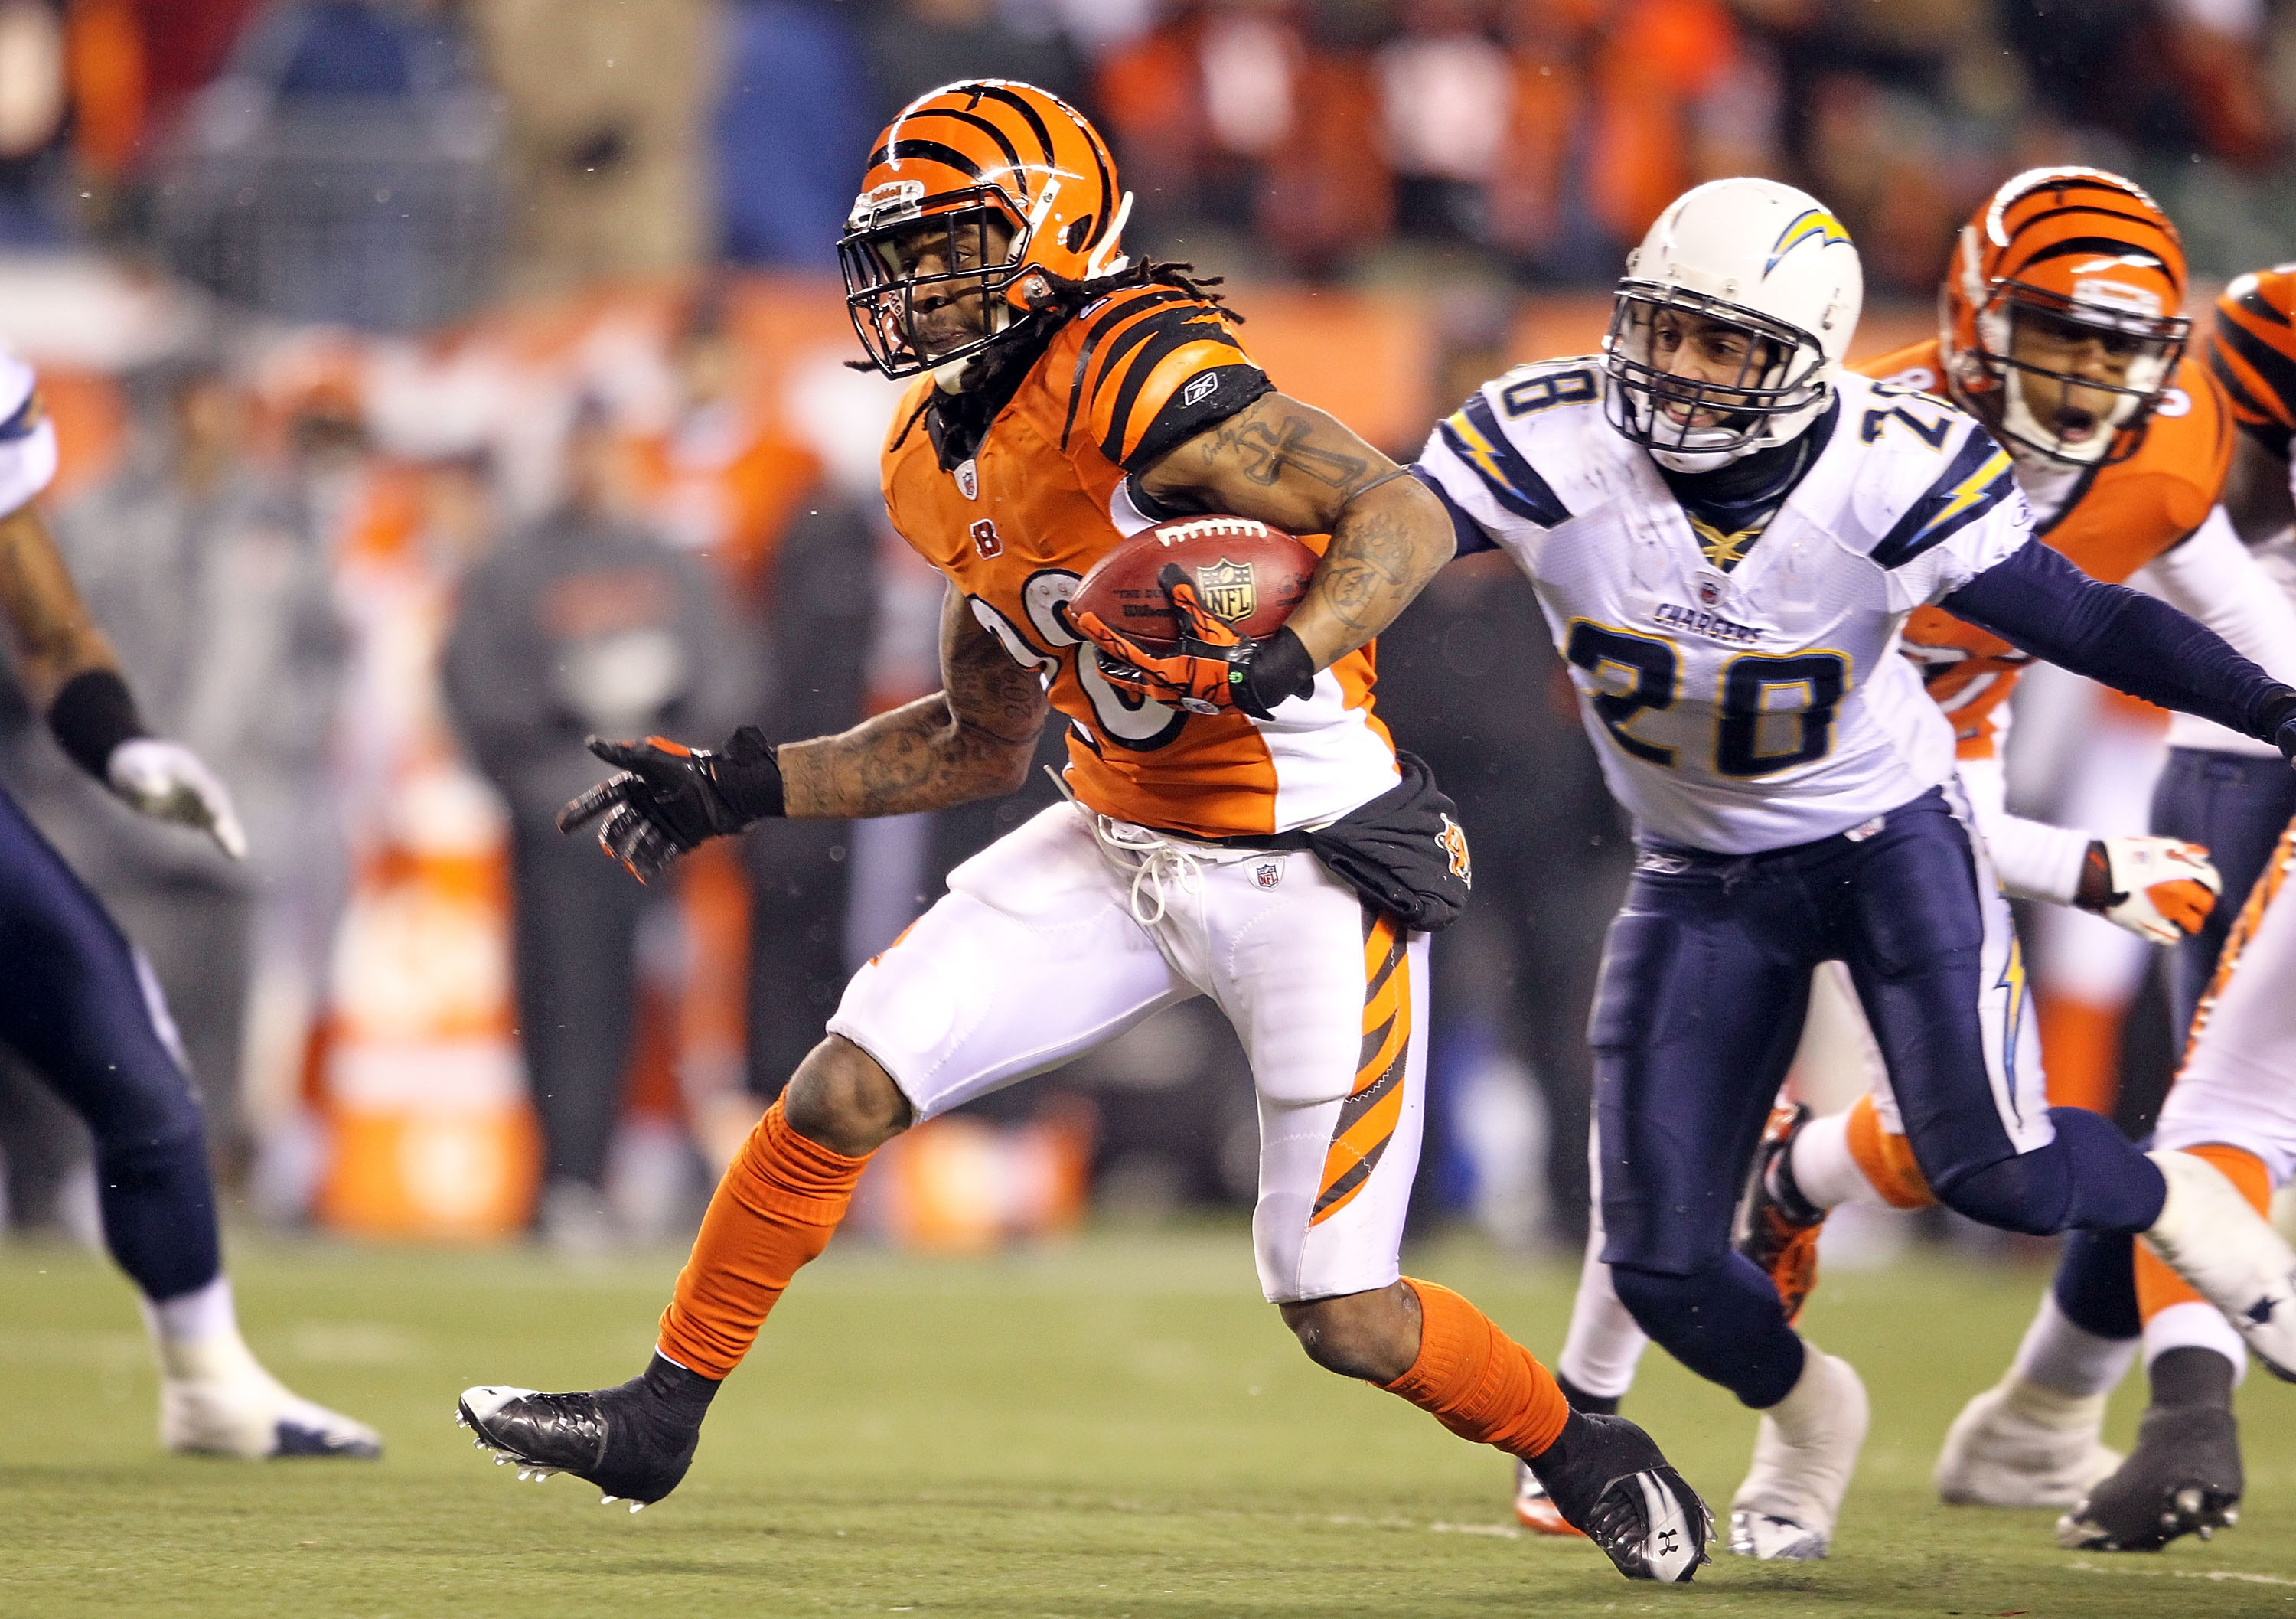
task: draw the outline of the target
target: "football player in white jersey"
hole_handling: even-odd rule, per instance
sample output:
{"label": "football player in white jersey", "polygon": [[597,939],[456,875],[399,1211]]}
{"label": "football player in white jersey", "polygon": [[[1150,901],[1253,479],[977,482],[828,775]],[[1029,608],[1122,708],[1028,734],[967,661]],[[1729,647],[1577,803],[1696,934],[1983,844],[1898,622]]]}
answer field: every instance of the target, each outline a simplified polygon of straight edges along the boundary
{"label": "football player in white jersey", "polygon": [[2267,1364],[2296,1377],[2295,1257],[2214,1166],[2181,1152],[2138,1153],[2097,1114],[2047,1108],[2010,915],[1954,774],[1952,730],[1896,645],[1908,612],[1938,603],[2025,650],[2143,697],[2296,749],[2296,690],[2275,681],[2202,627],[2152,599],[2091,579],[2039,544],[2004,450],[1954,407],[1841,374],[1863,293],[1857,251],[1830,211],[1793,187],[1743,178],[1701,185],[1669,208],[1629,260],[1603,357],[1525,367],[1488,384],[1437,429],[1414,470],[1450,507],[1462,549],[1504,548],[1534,581],[1611,785],[1636,821],[1636,878],[1609,937],[1590,1033],[1597,1054],[1596,1154],[1606,1262],[1636,1323],[1681,1360],[1762,1412],[1753,1467],[1733,1501],[1733,1549],[1761,1558],[1824,1556],[1866,1424],[1865,1393],[1847,1363],[1808,1348],[1789,1325],[1770,1278],[1729,1246],[1742,1173],[1799,1035],[1814,966],[1844,961],[1889,1066],[1913,1149],[1939,1199],[1981,1222],[2032,1233],[2091,1229],[2139,1234],[2243,1327]]}
{"label": "football player in white jersey", "polygon": [[[183,1052],[154,976],[95,898],[4,792],[0,792],[0,935],[7,941],[8,972],[0,975],[0,1037],[56,1090],[94,1134],[102,1231],[111,1254],[136,1285],[161,1369],[160,1438],[168,1450],[250,1458],[380,1455],[373,1430],[291,1393],[257,1361],[239,1334],[230,1283],[221,1270],[217,1204],[201,1112]],[[135,811],[207,833],[234,859],[244,856],[245,842],[225,786],[188,748],[146,734],[110,644],[91,620],[34,502],[55,473],[58,446],[29,366],[0,354],[0,611],[17,680],[66,753]]]}
{"label": "football player in white jersey", "polygon": [[[2094,577],[2145,586],[2214,629],[2271,673],[2296,672],[2296,610],[2215,507],[2234,449],[2233,422],[2250,415],[2199,357],[2177,356],[2186,334],[2185,256],[2174,225],[2142,188],[2091,168],[2046,168],[2013,177],[1972,213],[1940,286],[1940,335],[1859,366],[1869,378],[1951,399],[1998,427],[2045,541]],[[2275,747],[2179,714],[2152,810],[2156,837],[2107,836],[2008,816],[2001,758],[2023,653],[1934,608],[1909,618],[1901,646],[1955,726],[1961,777],[2004,889],[2013,897],[2088,906],[2143,939],[2177,949],[2175,1027],[2185,1028],[2232,918],[2296,805],[2296,777]],[[2084,1233],[2068,1240],[2052,1287],[2007,1378],[1975,1397],[1952,1427],[1933,1476],[1945,1500],[2003,1507],[2073,1507],[2122,1459],[2100,1442],[2106,1394],[2135,1354],[2141,1313],[2147,1368],[2181,1407],[2194,1404],[2183,1345],[2200,1344],[2227,1401],[2231,1365],[2245,1360],[2234,1330],[2151,1257],[2121,1234]],[[1792,1319],[1814,1284],[1817,1240],[1825,1209],[1848,1200],[1911,1208],[1932,1202],[1898,1126],[1884,1070],[1838,963],[1814,985],[1811,1029],[1841,1025],[1849,1043],[1816,1052],[1808,1032],[1795,1068],[1849,1061],[1867,1096],[1822,1119],[1791,1105],[1772,1115],[1741,1222],[1740,1250],[1770,1273]],[[2160,1507],[2198,1476],[2218,1510],[2229,1505],[2238,1459],[2228,1442],[2182,1453],[2161,1480],[2153,1465],[2171,1424],[2148,1423],[2135,1467],[2096,1499],[2110,1527],[2083,1543],[2154,1547],[2177,1532]],[[1597,1221],[1557,1379],[1580,1409],[1616,1410],[1645,1339],[1611,1292]],[[1517,1477],[1517,1516],[1544,1533],[1570,1533],[1522,1476]],[[2228,1405],[2173,1426],[2177,1434],[2230,1435]],[[2213,1159],[2261,1206],[2261,1168]],[[2070,440],[2036,431],[2042,415],[2072,430]],[[2158,1142],[2215,1154],[2210,1138]],[[2095,431],[2100,410],[2120,414],[2114,432]]]}

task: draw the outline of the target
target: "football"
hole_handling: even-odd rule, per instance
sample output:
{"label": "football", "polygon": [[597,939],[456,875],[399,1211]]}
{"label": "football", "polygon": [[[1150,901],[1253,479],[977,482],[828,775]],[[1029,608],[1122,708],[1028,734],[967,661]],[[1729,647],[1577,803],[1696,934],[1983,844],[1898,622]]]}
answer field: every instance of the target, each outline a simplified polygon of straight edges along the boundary
{"label": "football", "polygon": [[1168,563],[1183,568],[1207,608],[1247,637],[1263,638],[1280,628],[1305,595],[1319,559],[1317,554],[1292,536],[1254,520],[1226,515],[1208,515],[1157,526],[1128,538],[1102,558],[1083,578],[1069,604],[1071,613],[1091,611],[1108,625],[1152,652],[1164,653],[1177,645],[1180,629],[1159,578]]}

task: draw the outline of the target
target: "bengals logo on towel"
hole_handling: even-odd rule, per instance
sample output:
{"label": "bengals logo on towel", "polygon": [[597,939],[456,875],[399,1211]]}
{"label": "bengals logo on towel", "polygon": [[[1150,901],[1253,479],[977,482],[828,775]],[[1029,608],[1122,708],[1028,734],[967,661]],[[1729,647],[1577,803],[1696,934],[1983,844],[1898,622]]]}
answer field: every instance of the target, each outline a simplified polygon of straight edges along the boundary
{"label": "bengals logo on towel", "polygon": [[1447,813],[1440,816],[1442,826],[1435,840],[1447,858],[1448,872],[1472,890],[1472,860],[1468,842],[1464,828]]}

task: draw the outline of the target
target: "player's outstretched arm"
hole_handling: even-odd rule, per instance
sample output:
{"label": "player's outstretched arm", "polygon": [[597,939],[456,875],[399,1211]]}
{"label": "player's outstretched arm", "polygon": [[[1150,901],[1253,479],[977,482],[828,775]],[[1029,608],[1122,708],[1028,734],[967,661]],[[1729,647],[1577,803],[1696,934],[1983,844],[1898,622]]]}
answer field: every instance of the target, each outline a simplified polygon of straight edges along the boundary
{"label": "player's outstretched arm", "polygon": [[1048,705],[1036,673],[1018,664],[976,620],[964,596],[952,588],[945,599],[939,637],[944,689],[834,736],[783,745],[775,752],[784,780],[786,811],[790,816],[838,818],[888,816],[943,809],[1016,792],[1026,780]]}
{"label": "player's outstretched arm", "polygon": [[183,744],[152,737],[145,731],[112,649],[93,620],[37,506],[28,502],[0,519],[0,611],[25,696],[45,719],[62,748],[81,767],[141,813],[205,831],[234,859],[245,856],[246,841],[226,789],[200,759]]}
{"label": "player's outstretched arm", "polygon": [[1234,514],[1294,533],[1329,533],[1332,540],[1305,598],[1285,623],[1318,670],[1370,641],[1390,624],[1456,550],[1453,528],[1437,498],[1399,467],[1328,414],[1279,393],[1268,393],[1239,413],[1176,447],[1135,480],[1142,493],[1168,509]]}
{"label": "player's outstretched arm", "polygon": [[964,596],[952,588],[945,600],[939,632],[945,689],[829,736],[773,747],[754,727],[743,727],[718,751],[697,750],[656,736],[635,742],[590,741],[591,751],[619,772],[574,799],[559,813],[559,830],[570,834],[594,824],[600,846],[644,883],[710,837],[737,834],[758,820],[777,817],[851,818],[928,811],[1012,793],[1024,783],[1048,704],[1034,673],[1014,662],[973,617]]}
{"label": "player's outstretched arm", "polygon": [[2275,745],[2296,762],[2296,689],[2274,678],[2202,624],[2152,597],[2088,577],[2048,546],[2030,539],[1940,599],[1939,605],[2037,656],[2160,706],[2194,714]]}

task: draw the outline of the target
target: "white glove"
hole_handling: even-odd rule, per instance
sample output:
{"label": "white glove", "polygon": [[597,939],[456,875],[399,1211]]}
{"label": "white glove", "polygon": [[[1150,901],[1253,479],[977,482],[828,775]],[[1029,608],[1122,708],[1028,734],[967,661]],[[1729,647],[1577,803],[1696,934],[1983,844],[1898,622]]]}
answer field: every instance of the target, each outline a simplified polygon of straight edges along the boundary
{"label": "white glove", "polygon": [[106,763],[106,780],[114,793],[139,813],[206,831],[230,859],[243,859],[247,850],[246,838],[226,786],[194,752],[179,743],[145,736],[124,742],[113,749]]}
{"label": "white glove", "polygon": [[2108,836],[2095,841],[2105,852],[2107,900],[2097,909],[2105,918],[2152,942],[2170,946],[2199,930],[2212,911],[2222,889],[2221,879],[2204,847],[2164,836]]}

